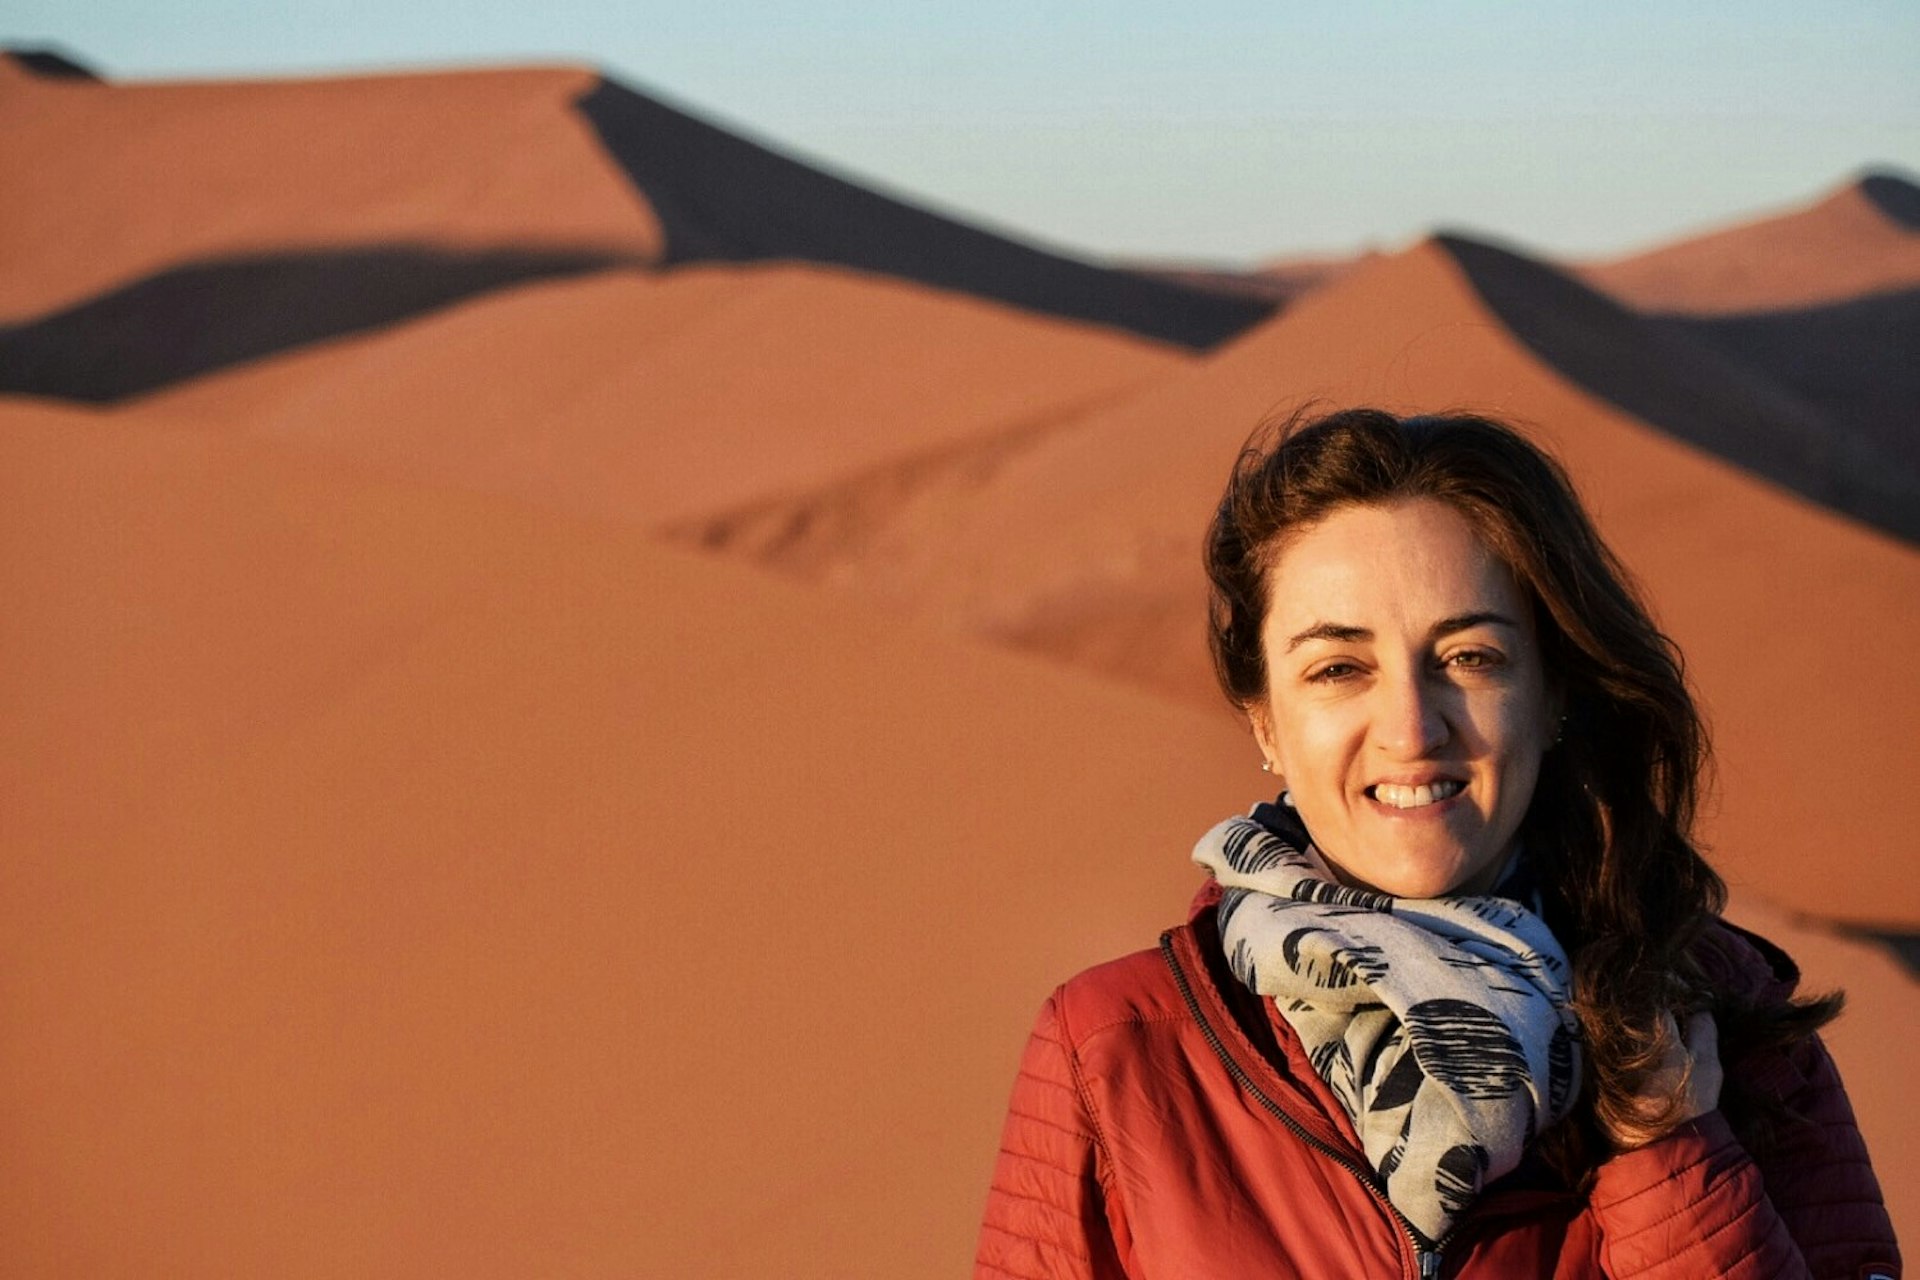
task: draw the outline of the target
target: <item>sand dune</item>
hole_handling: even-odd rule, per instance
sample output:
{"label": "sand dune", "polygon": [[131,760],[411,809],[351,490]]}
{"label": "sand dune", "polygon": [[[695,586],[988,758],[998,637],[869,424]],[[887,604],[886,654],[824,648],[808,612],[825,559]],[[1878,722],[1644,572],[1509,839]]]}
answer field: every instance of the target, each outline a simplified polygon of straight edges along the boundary
{"label": "sand dune", "polygon": [[[1442,242],[1486,304],[1521,341],[1559,373],[1630,414],[1756,475],[1911,542],[1920,542],[1920,445],[1904,418],[1880,423],[1848,393],[1887,404],[1915,374],[1890,370],[1914,363],[1899,336],[1920,337],[1920,290],[1823,309],[1828,315],[1655,320],[1632,313],[1545,264],[1484,243],[1447,236]],[[1879,359],[1858,360],[1848,342],[1878,335]],[[1819,399],[1798,393],[1803,385]]]}
{"label": "sand dune", "polygon": [[1909,475],[1920,470],[1920,433],[1914,432],[1915,407],[1920,400],[1920,291],[1920,287],[1879,292],[1824,305],[1743,314],[1652,317],[1652,325],[1704,345],[1760,371],[1803,403],[1815,408],[1847,435]]}
{"label": "sand dune", "polygon": [[[1482,408],[1536,424],[1569,461],[1613,542],[1644,578],[1663,620],[1684,648],[1719,732],[1724,803],[1709,832],[1728,875],[1832,917],[1874,922],[1920,921],[1920,904],[1897,857],[1920,814],[1893,783],[1912,724],[1920,722],[1920,682],[1907,672],[1912,601],[1920,596],[1920,552],[1797,499],[1671,438],[1577,388],[1523,347],[1482,301],[1446,244],[1437,241],[1355,271],[1191,371],[1169,378],[1113,411],[1049,434],[978,482],[927,483],[922,501],[903,501],[874,476],[867,482],[900,514],[850,544],[762,539],[767,528],[788,528],[865,500],[859,484],[820,495],[806,517],[776,505],[708,523],[702,533],[816,578],[851,584],[931,618],[980,631],[1201,704],[1216,701],[1203,651],[1198,545],[1205,519],[1241,437],[1273,409],[1310,400]],[[1847,873],[1804,884],[1804,848],[1825,848]]]}
{"label": "sand dune", "polygon": [[1906,177],[1884,172],[1864,177],[1801,209],[1712,232],[1616,260],[1583,265],[1578,271],[1588,282],[1628,304],[1646,310],[1708,315],[1814,306],[1873,293],[1920,286],[1920,191]]}
{"label": "sand dune", "polygon": [[938,215],[789,158],[610,81],[601,81],[578,106],[661,218],[670,263],[793,260],[879,273],[1079,322],[1092,323],[1197,349],[1210,348],[1272,312],[1270,300],[1190,287],[1182,282],[1077,261]]}
{"label": "sand dune", "polygon": [[397,329],[193,383],[139,404],[143,420],[225,424],[231,430],[323,450],[430,484],[515,494],[566,510],[625,521],[669,521],[822,485],[860,470],[991,436],[1020,435],[1123,395],[1191,361],[1177,349],[886,279],[799,265],[747,265],[623,273],[525,286],[472,301]]}
{"label": "sand dune", "polygon": [[904,626],[870,609],[516,504],[366,481],[249,441],[144,429],[79,412],[9,408],[0,419],[4,531],[18,600],[0,623],[14,681],[4,722],[9,886],[0,931],[11,1030],[0,1056],[9,1196],[0,1218],[12,1265],[28,1275],[227,1271],[272,1275],[629,1273],[823,1276],[912,1274],[965,1267],[1017,1049],[1034,1007],[1064,972],[1151,939],[1181,912],[1196,877],[1184,854],[1198,830],[1259,792],[1237,733],[1210,718]]}
{"label": "sand dune", "polygon": [[[1244,737],[1222,720],[924,632],[865,607],[510,502],[367,480],[257,442],[143,427],[81,411],[15,408],[0,413],[5,532],[28,604],[0,622],[19,693],[5,725],[11,884],[0,938],[13,1032],[1,1053],[8,1185],[40,1189],[0,1210],[11,1258],[36,1275],[226,1267],[266,1274],[524,1274],[552,1269],[791,1275],[902,1274],[963,1267],[1024,1020],[1052,981],[1090,960],[1144,944],[1177,913],[1195,878],[1183,855],[1196,829],[1259,793]],[[1740,916],[1795,943],[1814,983],[1854,982],[1857,1017],[1911,1022],[1913,986],[1857,946],[1795,934],[1759,903]],[[1871,1036],[1846,1024],[1835,1042],[1904,1223],[1901,1099],[1871,1071],[1889,1063]]]}
{"label": "sand dune", "polygon": [[418,245],[452,249],[560,249],[668,264],[797,260],[887,275],[1036,312],[1195,348],[1211,347],[1269,314],[1273,304],[1082,262],[943,217],[802,164],[609,80],[566,68],[298,81],[124,86],[37,74],[18,58],[0,57],[0,165],[16,177],[0,205],[0,321],[36,318],[159,273],[294,250]]}
{"label": "sand dune", "polygon": [[0,165],[10,178],[0,189],[0,320],[17,322],[67,307],[164,270],[207,260],[289,250],[411,243],[466,250],[508,247],[604,252],[652,262],[662,250],[659,222],[571,104],[596,81],[589,71],[555,68],[283,81],[114,85],[32,76],[8,58],[0,58]]}

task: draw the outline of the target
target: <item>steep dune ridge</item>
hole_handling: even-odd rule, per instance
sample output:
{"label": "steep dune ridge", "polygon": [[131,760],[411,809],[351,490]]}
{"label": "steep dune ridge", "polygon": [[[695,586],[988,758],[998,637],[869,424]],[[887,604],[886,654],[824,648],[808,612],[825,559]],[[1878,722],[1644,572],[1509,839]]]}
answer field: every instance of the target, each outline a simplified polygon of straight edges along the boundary
{"label": "steep dune ridge", "polygon": [[884,274],[1069,320],[1092,323],[1196,349],[1208,349],[1271,313],[1268,299],[1219,293],[1148,275],[1087,264],[949,219],[801,163],[610,81],[602,81],[578,106],[657,211],[664,228],[668,263],[797,260]]}
{"label": "steep dune ridge", "polygon": [[565,68],[300,81],[123,86],[36,74],[19,57],[0,56],[0,165],[15,176],[0,205],[0,322],[27,323],[170,272],[215,272],[256,264],[264,254],[354,248],[364,251],[561,250],[643,265],[793,261],[881,274],[1033,312],[1199,349],[1212,346],[1271,313],[1272,304],[1070,259],[929,212],[801,163],[601,77]]}
{"label": "steep dune ridge", "polygon": [[[929,497],[846,550],[791,539],[771,545],[753,536],[768,527],[808,526],[791,512],[747,512],[704,528],[710,542],[739,533],[741,545],[818,578],[855,585],[908,608],[1207,705],[1217,703],[1202,648],[1203,582],[1198,566],[1199,536],[1244,433],[1277,408],[1309,401],[1479,408],[1533,424],[1570,464],[1611,540],[1645,581],[1662,620],[1684,649],[1718,731],[1724,800],[1709,832],[1727,874],[1818,914],[1872,923],[1920,922],[1920,901],[1897,857],[1920,812],[1893,784],[1912,724],[1920,721],[1920,686],[1907,661],[1912,601],[1920,597],[1920,552],[1790,496],[1631,418],[1550,370],[1492,315],[1443,241],[1358,269],[1192,370],[1168,379],[1112,411],[1049,434],[975,484],[928,487]],[[1804,849],[1822,847],[1844,873],[1805,883]],[[859,502],[859,490],[823,494],[819,506]]]}
{"label": "steep dune ridge", "polygon": [[[1920,543],[1920,446],[1906,420],[1874,421],[1870,403],[1885,402],[1916,375],[1895,373],[1899,332],[1920,333],[1920,290],[1825,308],[1827,321],[1801,312],[1758,325],[1753,318],[1651,319],[1626,309],[1551,267],[1495,246],[1448,236],[1442,244],[1495,315],[1544,362],[1588,391],[1690,444],[1814,501],[1914,543]],[[1887,338],[1882,359],[1856,362],[1843,344],[1874,326],[1884,326]],[[1847,390],[1874,388],[1869,405],[1849,402]],[[1786,351],[1804,351],[1800,364],[1782,358]],[[1836,370],[1820,367],[1821,357],[1835,360]],[[1801,395],[1801,386],[1825,394]]]}
{"label": "steep dune ridge", "polygon": [[1619,259],[1581,265],[1577,270],[1586,281],[1631,306],[1650,311],[1711,315],[1815,306],[1875,293],[1920,286],[1920,189],[1904,176],[1878,172],[1855,181],[1804,208],[1697,236]]}
{"label": "steep dune ridge", "polygon": [[1920,289],[1916,287],[1879,292],[1824,305],[1731,315],[1655,316],[1649,322],[1691,342],[1704,344],[1758,371],[1806,405],[1813,406],[1854,442],[1864,443],[1869,453],[1893,460],[1896,470],[1910,474],[1920,469],[1920,434],[1913,428],[1920,397]]}
{"label": "steep dune ridge", "polygon": [[11,1265],[38,1276],[126,1271],[509,1276],[564,1271],[835,1276],[963,1269],[1021,1036],[1046,989],[1074,967],[1152,941],[1196,883],[1184,853],[1198,830],[1252,798],[1239,735],[1218,720],[901,625],[866,607],[517,504],[367,480],[274,447],[59,409],[0,410],[1,512],[18,603],[0,623],[15,682],[4,724],[9,885],[0,921],[10,1032],[0,1050],[1,1170],[16,1194],[0,1210]]}
{"label": "steep dune ridge", "polygon": [[626,272],[531,285],[477,299],[393,330],[183,386],[137,406],[143,420],[197,422],[313,448],[426,483],[512,494],[578,513],[627,521],[669,521],[823,485],[858,471],[988,436],[1034,430],[1125,394],[1191,362],[1176,348],[877,277],[796,264],[688,267],[662,274]]}
{"label": "steep dune ridge", "polygon": [[654,262],[663,250],[659,221],[571,104],[596,82],[588,71],[559,68],[306,80],[118,85],[34,76],[0,56],[0,168],[10,176],[0,188],[0,321],[20,322],[185,264],[301,248],[423,244],[448,249],[570,249]]}

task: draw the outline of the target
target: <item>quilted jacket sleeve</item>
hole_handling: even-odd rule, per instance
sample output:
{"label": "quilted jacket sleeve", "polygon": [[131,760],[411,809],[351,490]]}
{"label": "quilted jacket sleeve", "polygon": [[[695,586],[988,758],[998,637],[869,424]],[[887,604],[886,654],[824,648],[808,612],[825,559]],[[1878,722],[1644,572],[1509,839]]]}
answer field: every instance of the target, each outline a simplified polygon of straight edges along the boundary
{"label": "quilted jacket sleeve", "polygon": [[1844,1090],[1830,1057],[1816,1037],[1766,1063],[1752,1082],[1777,1092],[1809,1124],[1793,1127],[1761,1163],[1748,1156],[1719,1111],[1709,1112],[1655,1143],[1612,1159],[1600,1168],[1589,1201],[1602,1230],[1602,1266],[1612,1280],[1694,1280],[1706,1276],[1733,1280],[1897,1280],[1901,1267],[1888,1215]]}
{"label": "quilted jacket sleeve", "polygon": [[974,1273],[977,1280],[1124,1280],[1106,1209],[1100,1142],[1077,1081],[1071,1049],[1061,1026],[1057,995],[1045,1004],[1025,1050],[1013,1090],[980,1235]]}

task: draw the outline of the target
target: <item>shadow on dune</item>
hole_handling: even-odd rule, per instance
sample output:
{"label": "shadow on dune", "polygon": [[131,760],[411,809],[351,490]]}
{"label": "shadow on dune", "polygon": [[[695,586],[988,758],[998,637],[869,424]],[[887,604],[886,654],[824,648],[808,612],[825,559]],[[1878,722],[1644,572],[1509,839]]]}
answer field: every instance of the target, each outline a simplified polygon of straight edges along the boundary
{"label": "shadow on dune", "polygon": [[1885,947],[1900,961],[1910,976],[1920,980],[1920,933],[1892,930],[1878,930],[1859,928],[1844,931],[1864,940]]}
{"label": "shadow on dune", "polygon": [[370,330],[503,287],[644,264],[619,256],[589,251],[492,251],[459,253],[417,246],[389,246],[376,248],[293,252],[204,262],[171,269],[45,317],[0,329],[0,392],[104,403],[149,392],[198,375],[316,341]]}
{"label": "shadow on dune", "polygon": [[27,72],[41,78],[100,82],[102,78],[92,69],[59,49],[48,46],[10,46],[0,50],[0,56],[15,62]]}
{"label": "shadow on dune", "polygon": [[792,160],[604,79],[577,105],[658,216],[666,235],[665,264],[797,260],[881,273],[1054,316],[1098,324],[1195,349],[1208,349],[1273,313],[1271,300],[1209,291],[1056,256],[922,210]]}
{"label": "shadow on dune", "polygon": [[1906,289],[1815,307],[1740,315],[1709,317],[1663,316],[1654,321],[1660,328],[1699,340],[1765,373],[1802,399],[1828,413],[1887,456],[1899,459],[1909,472],[1920,471],[1920,439],[1913,431],[1916,406],[1920,406],[1920,289]]}
{"label": "shadow on dune", "polygon": [[[1879,433],[1868,435],[1767,367],[1747,365],[1683,323],[1644,318],[1559,272],[1502,248],[1455,236],[1438,238],[1488,305],[1523,343],[1573,382],[1662,430],[1825,506],[1906,539],[1920,543],[1920,470],[1911,461],[1911,442],[1892,448]],[[1836,332],[1849,332],[1861,319],[1852,316],[1828,321]],[[1786,332],[1767,329],[1766,342],[1785,341]],[[1762,339],[1742,332],[1745,341],[1758,345]]]}
{"label": "shadow on dune", "polygon": [[1888,173],[1873,173],[1862,179],[1859,185],[1862,193],[1889,219],[1907,228],[1920,230],[1920,187],[1905,178]]}

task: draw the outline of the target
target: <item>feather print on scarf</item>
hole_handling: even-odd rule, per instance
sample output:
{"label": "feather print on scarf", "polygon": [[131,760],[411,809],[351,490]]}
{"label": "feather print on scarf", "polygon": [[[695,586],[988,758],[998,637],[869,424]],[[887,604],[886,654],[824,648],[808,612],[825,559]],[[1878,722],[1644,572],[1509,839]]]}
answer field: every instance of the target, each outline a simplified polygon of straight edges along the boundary
{"label": "feather print on scarf", "polygon": [[1202,838],[1193,855],[1225,889],[1218,910],[1219,930],[1231,968],[1252,991],[1268,997],[1300,1038],[1315,1069],[1345,1108],[1390,1201],[1430,1246],[1441,1240],[1486,1185],[1516,1167],[1529,1141],[1572,1109],[1580,1076],[1579,1027],[1569,1005],[1571,970],[1563,950],[1532,903],[1500,895],[1519,888],[1511,871],[1494,893],[1426,899],[1401,898],[1337,883],[1294,814],[1262,804],[1252,816],[1227,819]]}

